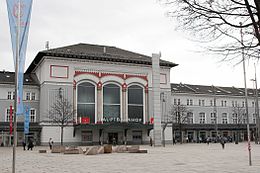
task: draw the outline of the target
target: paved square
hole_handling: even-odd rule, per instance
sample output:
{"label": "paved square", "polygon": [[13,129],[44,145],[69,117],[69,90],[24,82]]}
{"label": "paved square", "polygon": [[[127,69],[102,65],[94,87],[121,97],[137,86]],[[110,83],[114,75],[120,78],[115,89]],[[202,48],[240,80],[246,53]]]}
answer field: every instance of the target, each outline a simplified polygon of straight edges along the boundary
{"label": "paved square", "polygon": [[[211,172],[216,173],[255,173],[260,172],[260,145],[256,145],[252,142],[252,166],[248,166],[248,158],[247,143],[240,143],[236,145],[232,143],[228,143],[223,151],[220,144],[178,144],[174,146],[169,145],[164,148],[162,147],[157,147],[141,146],[142,149],[148,149],[148,154],[124,153],[103,154],[101,155],[88,156],[80,154],[76,155],[52,154],[48,149],[48,153],[39,153],[38,149],[47,149],[47,147],[37,147],[32,151],[23,151],[21,147],[17,148],[16,172],[19,173],[76,173],[166,173],[170,172],[183,173],[207,173]],[[0,150],[0,161],[1,173],[10,173],[12,166],[12,148],[1,147]]]}

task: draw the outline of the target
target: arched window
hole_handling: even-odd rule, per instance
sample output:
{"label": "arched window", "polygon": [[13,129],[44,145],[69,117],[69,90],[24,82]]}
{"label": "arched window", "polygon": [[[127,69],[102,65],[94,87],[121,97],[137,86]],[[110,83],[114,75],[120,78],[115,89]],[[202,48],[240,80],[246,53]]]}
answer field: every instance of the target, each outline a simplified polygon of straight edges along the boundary
{"label": "arched window", "polygon": [[91,123],[95,123],[95,87],[92,83],[86,82],[82,83],[80,83],[77,88],[77,113],[78,117],[80,117],[89,118],[89,122]]}
{"label": "arched window", "polygon": [[106,122],[119,122],[121,121],[120,116],[120,88],[118,85],[112,84],[108,84],[103,86],[103,121]]}
{"label": "arched window", "polygon": [[133,85],[129,87],[128,88],[128,121],[131,122],[143,122],[143,88],[137,85]]}

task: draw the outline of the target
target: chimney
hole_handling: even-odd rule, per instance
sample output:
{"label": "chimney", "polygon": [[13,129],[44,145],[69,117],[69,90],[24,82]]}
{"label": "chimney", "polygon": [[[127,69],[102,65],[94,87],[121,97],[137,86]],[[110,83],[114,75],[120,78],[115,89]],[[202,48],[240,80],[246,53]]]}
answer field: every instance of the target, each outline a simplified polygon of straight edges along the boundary
{"label": "chimney", "polygon": [[48,49],[49,51],[49,41],[46,41],[45,47],[47,51]]}

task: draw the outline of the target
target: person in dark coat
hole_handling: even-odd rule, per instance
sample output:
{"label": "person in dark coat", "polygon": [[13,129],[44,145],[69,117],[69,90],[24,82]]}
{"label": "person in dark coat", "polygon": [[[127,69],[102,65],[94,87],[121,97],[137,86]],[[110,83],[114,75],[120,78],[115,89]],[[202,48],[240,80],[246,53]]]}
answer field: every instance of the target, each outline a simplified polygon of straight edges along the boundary
{"label": "person in dark coat", "polygon": [[27,145],[27,150],[31,149],[32,150],[34,146],[32,140],[29,140],[28,147]]}
{"label": "person in dark coat", "polygon": [[25,139],[22,143],[23,149],[24,150],[26,150],[26,144]]}

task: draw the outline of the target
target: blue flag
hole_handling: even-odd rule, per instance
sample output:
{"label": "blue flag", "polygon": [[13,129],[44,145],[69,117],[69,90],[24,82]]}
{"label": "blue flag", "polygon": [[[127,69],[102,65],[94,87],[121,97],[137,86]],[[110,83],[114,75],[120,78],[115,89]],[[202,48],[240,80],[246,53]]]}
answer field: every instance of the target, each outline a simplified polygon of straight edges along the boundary
{"label": "blue flag", "polygon": [[[14,63],[14,67],[18,63],[18,71],[16,71],[16,72],[18,76],[18,84],[17,86],[18,94],[16,97],[17,101],[16,114],[18,115],[22,115],[24,111],[23,110],[23,80],[25,60],[26,56],[26,52],[28,37],[29,26],[31,13],[32,4],[32,0],[6,0],[9,20],[10,29],[12,45]],[[19,40],[19,57],[18,62],[17,61],[16,63],[17,39],[17,27],[21,28],[20,29]],[[18,26],[18,16],[20,16],[20,26]],[[20,3],[20,14],[18,14],[19,12],[19,1]]]}
{"label": "blue flag", "polygon": [[24,109],[25,109],[24,116],[24,134],[28,134],[29,133],[29,129],[30,115],[30,106],[28,105],[29,106],[25,106]]}

